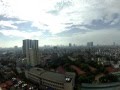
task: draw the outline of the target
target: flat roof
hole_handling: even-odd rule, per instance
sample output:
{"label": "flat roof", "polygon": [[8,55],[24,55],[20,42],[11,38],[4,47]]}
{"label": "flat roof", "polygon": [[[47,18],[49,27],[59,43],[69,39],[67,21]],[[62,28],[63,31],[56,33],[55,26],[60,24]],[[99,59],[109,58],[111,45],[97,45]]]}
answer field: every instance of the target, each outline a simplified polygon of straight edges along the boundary
{"label": "flat roof", "polygon": [[41,73],[41,78],[43,78],[51,81],[60,82],[62,83],[65,82],[65,75],[63,74],[52,72],[47,71],[45,72],[42,74]]}
{"label": "flat roof", "polygon": [[31,68],[28,72],[37,76],[40,78],[52,81],[64,83],[65,81],[65,76],[71,77],[69,78],[75,77],[75,73],[71,72],[66,72],[66,74],[63,74],[55,72],[45,70],[41,68]]}

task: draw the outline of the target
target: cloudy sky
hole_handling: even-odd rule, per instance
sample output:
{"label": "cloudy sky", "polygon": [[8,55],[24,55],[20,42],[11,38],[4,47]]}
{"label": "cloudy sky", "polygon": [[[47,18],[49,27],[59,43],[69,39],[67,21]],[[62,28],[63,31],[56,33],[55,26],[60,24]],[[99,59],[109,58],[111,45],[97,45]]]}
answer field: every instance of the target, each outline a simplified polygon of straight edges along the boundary
{"label": "cloudy sky", "polygon": [[92,41],[96,44],[111,44],[115,42],[120,45],[120,0],[0,0],[0,47],[12,47],[16,45],[18,46],[22,46],[22,40],[25,39],[37,39],[39,40],[39,44],[40,46],[45,45],[62,45],[60,44],[68,45],[68,43],[74,43],[78,45],[85,45],[86,43],[87,42]]}

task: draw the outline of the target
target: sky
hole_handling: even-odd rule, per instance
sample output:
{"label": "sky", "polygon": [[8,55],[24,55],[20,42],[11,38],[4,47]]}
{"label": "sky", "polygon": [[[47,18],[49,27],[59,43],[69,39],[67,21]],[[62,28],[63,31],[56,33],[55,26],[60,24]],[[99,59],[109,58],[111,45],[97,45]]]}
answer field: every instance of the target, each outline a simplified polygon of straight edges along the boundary
{"label": "sky", "polygon": [[120,44],[120,0],[0,0],[0,47],[7,47],[22,46],[22,40],[25,39],[35,39],[39,40],[39,46],[48,45],[67,45],[70,43],[78,45],[86,45],[86,43],[92,41],[96,44],[104,45],[109,44],[113,44],[113,42],[116,42],[116,44]]}

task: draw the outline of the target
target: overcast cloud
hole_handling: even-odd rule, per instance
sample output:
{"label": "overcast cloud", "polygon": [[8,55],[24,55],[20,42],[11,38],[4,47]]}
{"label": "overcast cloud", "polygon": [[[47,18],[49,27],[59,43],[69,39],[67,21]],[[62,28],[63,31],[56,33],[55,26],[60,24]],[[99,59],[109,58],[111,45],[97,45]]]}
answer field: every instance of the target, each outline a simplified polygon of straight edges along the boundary
{"label": "overcast cloud", "polygon": [[39,45],[43,45],[47,44],[52,45],[59,45],[61,44],[68,45],[69,42],[74,43],[79,45],[86,44],[86,42],[91,41],[92,41],[96,44],[111,44],[114,42],[120,44],[120,0],[0,0],[0,43],[1,41],[0,47],[7,47],[16,46],[14,45],[22,46],[22,40],[27,38],[34,39],[38,39],[40,43],[39,44]]}

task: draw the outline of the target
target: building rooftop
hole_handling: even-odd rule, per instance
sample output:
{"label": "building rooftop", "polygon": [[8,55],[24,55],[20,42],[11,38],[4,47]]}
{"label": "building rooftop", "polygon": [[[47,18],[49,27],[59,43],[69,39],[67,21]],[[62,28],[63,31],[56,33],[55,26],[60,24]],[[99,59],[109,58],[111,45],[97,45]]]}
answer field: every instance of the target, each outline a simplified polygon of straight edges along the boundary
{"label": "building rooftop", "polygon": [[[56,73],[58,72],[47,71],[41,68],[32,68],[31,70],[30,68],[30,73],[31,73],[41,78],[52,81],[64,83],[65,81],[65,76],[72,77],[75,77],[75,73],[67,72],[64,74]],[[66,74],[67,75],[65,75],[65,74]]]}
{"label": "building rooftop", "polygon": [[86,72],[85,72],[78,67],[74,65],[71,65],[70,67],[75,70],[78,74],[79,75],[85,75]]}
{"label": "building rooftop", "polygon": [[63,74],[52,72],[47,71],[45,72],[42,74],[41,73],[41,77],[48,80],[57,82],[61,82],[61,83],[65,82],[65,75]]}

